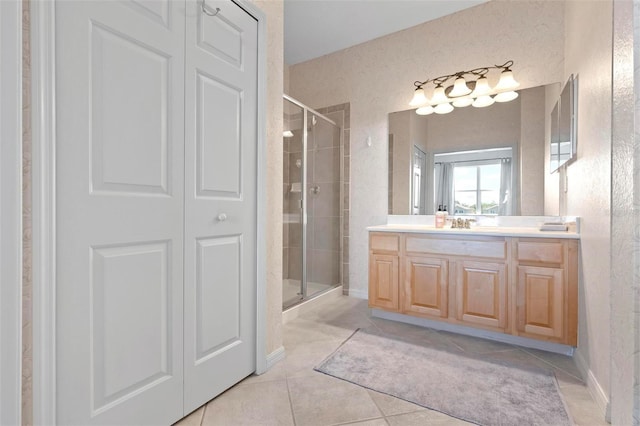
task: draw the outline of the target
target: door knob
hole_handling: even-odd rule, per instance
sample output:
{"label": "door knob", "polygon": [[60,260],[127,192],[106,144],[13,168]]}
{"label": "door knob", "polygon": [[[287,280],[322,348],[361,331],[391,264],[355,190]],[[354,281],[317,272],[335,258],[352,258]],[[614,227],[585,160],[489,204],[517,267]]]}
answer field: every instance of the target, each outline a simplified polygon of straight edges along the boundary
{"label": "door knob", "polygon": [[227,217],[228,216],[224,213],[220,213],[217,217],[218,221],[222,222],[225,221],[226,221]]}

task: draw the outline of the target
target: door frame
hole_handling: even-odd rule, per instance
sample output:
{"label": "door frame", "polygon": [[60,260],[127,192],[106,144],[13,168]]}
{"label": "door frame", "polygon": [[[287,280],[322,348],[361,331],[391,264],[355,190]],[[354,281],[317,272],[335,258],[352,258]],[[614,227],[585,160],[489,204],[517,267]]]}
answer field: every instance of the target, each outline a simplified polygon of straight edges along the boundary
{"label": "door frame", "polygon": [[0,59],[0,138],[3,142],[0,146],[0,236],[0,311],[2,315],[0,322],[0,402],[0,424],[21,424],[22,396],[22,251],[23,226],[22,219],[22,184],[23,180],[22,153],[22,6],[21,0],[0,1],[0,50],[2,55]]}
{"label": "door frame", "polygon": [[[52,425],[56,423],[56,340],[56,189],[56,158],[55,29],[55,1],[39,1],[31,3],[32,122],[33,148],[33,204],[32,209],[33,223],[33,424]],[[256,324],[256,373],[260,374],[267,370],[266,331],[266,129],[266,14],[247,0],[231,0],[255,18],[258,24],[258,49],[257,166],[257,221]]]}

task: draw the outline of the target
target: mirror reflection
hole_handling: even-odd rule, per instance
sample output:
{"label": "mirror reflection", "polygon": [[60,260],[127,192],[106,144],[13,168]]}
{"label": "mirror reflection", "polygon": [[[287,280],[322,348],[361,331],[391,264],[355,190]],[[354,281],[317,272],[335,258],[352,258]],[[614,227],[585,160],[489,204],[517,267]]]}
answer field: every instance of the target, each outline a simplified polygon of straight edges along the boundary
{"label": "mirror reflection", "polygon": [[551,123],[550,146],[550,167],[551,173],[555,171],[561,166],[572,159],[576,153],[576,134],[575,105],[577,105],[577,80],[572,75],[565,84],[560,96],[554,107],[550,117]]}
{"label": "mirror reflection", "polygon": [[508,103],[496,103],[486,108],[457,108],[449,114],[420,116],[411,110],[389,113],[389,190],[388,213],[398,215],[434,214],[440,208],[452,215],[543,215],[545,141],[548,141],[546,126],[547,93],[557,93],[557,84],[520,90],[518,98]]}

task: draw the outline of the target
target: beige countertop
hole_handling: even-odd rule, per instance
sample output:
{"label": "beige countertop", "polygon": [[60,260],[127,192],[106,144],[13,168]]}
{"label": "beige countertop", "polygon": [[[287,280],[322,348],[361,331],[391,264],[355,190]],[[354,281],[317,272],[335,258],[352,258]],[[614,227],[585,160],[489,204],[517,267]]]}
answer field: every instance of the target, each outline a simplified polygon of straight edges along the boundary
{"label": "beige countertop", "polygon": [[537,228],[529,227],[507,227],[477,226],[467,229],[451,228],[449,224],[443,228],[439,228],[429,225],[405,224],[387,224],[387,225],[368,226],[367,230],[374,232],[397,232],[435,234],[454,235],[485,236],[527,237],[534,238],[551,238],[574,239],[580,239],[580,234],[569,231],[541,231]]}

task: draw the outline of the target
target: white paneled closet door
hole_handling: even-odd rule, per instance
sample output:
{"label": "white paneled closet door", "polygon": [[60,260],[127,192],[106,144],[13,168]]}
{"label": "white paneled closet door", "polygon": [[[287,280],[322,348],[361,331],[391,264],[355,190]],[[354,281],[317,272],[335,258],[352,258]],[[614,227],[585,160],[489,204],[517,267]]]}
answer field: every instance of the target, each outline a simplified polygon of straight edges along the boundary
{"label": "white paneled closet door", "polygon": [[183,271],[184,151],[184,61],[185,3],[181,1],[56,1],[56,163],[57,264],[56,399],[57,423],[61,425],[82,424],[168,424],[183,416]]}
{"label": "white paneled closet door", "polygon": [[254,372],[256,366],[257,96],[258,22],[233,1],[172,0],[74,1],[56,1],[56,235],[56,322],[57,424],[157,424],[170,424]]}
{"label": "white paneled closet door", "polygon": [[185,88],[185,165],[185,351],[185,414],[211,399],[254,371],[256,364],[256,236],[257,208],[256,200],[257,138],[257,21],[231,0],[222,1],[206,0],[204,12],[201,1],[188,0],[187,7]]}

